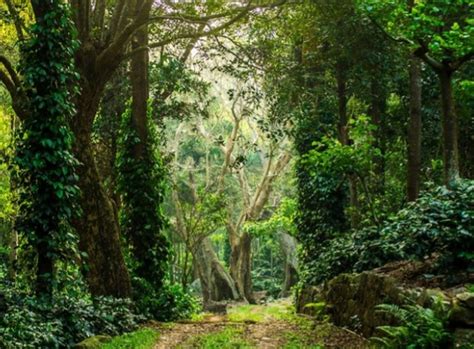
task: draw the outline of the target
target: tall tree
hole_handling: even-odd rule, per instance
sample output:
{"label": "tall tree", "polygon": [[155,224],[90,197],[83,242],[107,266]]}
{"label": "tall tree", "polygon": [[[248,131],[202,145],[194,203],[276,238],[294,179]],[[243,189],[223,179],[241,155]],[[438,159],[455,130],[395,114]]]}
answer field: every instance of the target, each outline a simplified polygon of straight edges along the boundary
{"label": "tall tree", "polygon": [[[120,297],[128,297],[131,293],[130,280],[121,250],[119,224],[110,198],[105,190],[97,169],[92,143],[92,128],[106,84],[112,77],[122,62],[133,56],[135,52],[129,52],[130,42],[136,31],[148,23],[162,26],[163,30],[156,42],[150,43],[148,47],[162,47],[178,40],[212,35],[244,18],[252,10],[260,7],[273,6],[274,4],[255,4],[249,3],[240,7],[223,6],[210,6],[210,14],[203,17],[195,16],[195,4],[178,4],[158,3],[152,0],[144,0],[141,7],[136,7],[136,1],[119,0],[113,3],[103,0],[95,1],[69,0],[73,11],[73,19],[80,44],[75,56],[75,66],[80,75],[80,92],[75,101],[76,112],[70,124],[75,136],[74,153],[81,164],[78,170],[81,199],[82,217],[75,220],[74,225],[80,237],[80,249],[86,253],[88,266],[86,276],[90,291],[95,295],[110,295]],[[0,79],[11,95],[15,109],[19,117],[24,120],[28,112],[23,106],[24,96],[21,91],[21,81],[7,58],[0,55],[0,63],[6,68],[6,72],[0,70]],[[17,22],[18,38],[23,37],[22,23]],[[205,30],[201,30],[201,25],[211,19],[215,25],[207,24]],[[136,51],[143,51],[147,47],[139,47]],[[150,17],[150,6],[154,9]]]}
{"label": "tall tree", "polygon": [[[152,128],[148,107],[149,90],[148,67],[149,63],[148,50],[144,49],[136,52],[132,55],[130,67],[130,76],[132,99],[130,115],[126,115],[123,121],[121,158],[119,164],[121,183],[120,188],[123,195],[123,223],[124,233],[130,245],[132,253],[135,259],[135,270],[136,274],[158,290],[162,285],[167,266],[169,244],[162,231],[165,221],[161,208],[164,192],[163,182],[165,177],[163,165],[157,157],[154,135],[149,133]],[[133,50],[148,46],[148,26],[144,25],[134,35],[131,46]],[[139,12],[145,4],[141,1],[137,1],[135,12]],[[147,4],[147,11],[151,11],[151,4]]]}
{"label": "tall tree", "polygon": [[73,26],[70,20],[68,7],[61,0],[42,1],[36,0],[32,2],[36,23],[32,26],[29,39],[24,42],[21,50],[22,60],[23,87],[27,102],[21,107],[28,111],[27,118],[23,120],[21,136],[18,142],[16,160],[19,168],[20,182],[22,186],[22,199],[17,227],[37,252],[36,294],[51,299],[55,275],[54,262],[60,258],[71,257],[71,247],[76,243],[74,235],[70,233],[68,226],[75,210],[74,201],[78,193],[75,170],[77,163],[72,154],[72,135],[67,125],[74,112],[72,101],[73,93],[77,91],[73,60],[76,43],[73,37]]}
{"label": "tall tree", "polygon": [[417,199],[420,191],[421,153],[422,121],[422,105],[421,96],[422,92],[421,69],[421,61],[416,57],[414,56],[410,58],[409,74],[410,100],[409,120],[407,134],[407,162],[407,197],[409,201],[413,201]]}
{"label": "tall tree", "polygon": [[472,42],[474,27],[472,20],[474,9],[469,0],[447,1],[443,0],[429,1],[416,1],[414,5],[401,0],[392,0],[383,2],[367,1],[367,7],[371,15],[375,13],[376,18],[371,19],[376,23],[385,23],[378,26],[394,41],[406,43],[421,60],[437,74],[440,86],[443,136],[443,147],[444,181],[448,186],[459,178],[458,122],[453,99],[453,75],[464,64],[474,57],[474,46]]}

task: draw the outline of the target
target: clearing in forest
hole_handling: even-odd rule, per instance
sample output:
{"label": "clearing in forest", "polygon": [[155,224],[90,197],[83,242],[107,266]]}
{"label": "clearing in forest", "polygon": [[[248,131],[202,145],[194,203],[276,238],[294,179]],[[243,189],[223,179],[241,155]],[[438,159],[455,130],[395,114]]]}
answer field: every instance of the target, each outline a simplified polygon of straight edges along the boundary
{"label": "clearing in forest", "polygon": [[153,349],[186,349],[190,348],[219,349],[235,348],[248,349],[260,348],[265,349],[281,348],[287,349],[346,348],[365,348],[365,341],[357,335],[324,322],[315,322],[308,318],[295,315],[293,308],[289,300],[283,300],[265,305],[236,305],[229,308],[227,315],[202,314],[191,321],[171,324],[159,324],[155,325],[159,332],[159,339]]}

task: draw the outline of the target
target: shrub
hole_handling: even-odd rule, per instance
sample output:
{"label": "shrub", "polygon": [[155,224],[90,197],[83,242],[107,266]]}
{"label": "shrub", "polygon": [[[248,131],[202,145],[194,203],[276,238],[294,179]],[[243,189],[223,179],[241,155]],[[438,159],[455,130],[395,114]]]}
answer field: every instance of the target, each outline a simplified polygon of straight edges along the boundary
{"label": "shrub", "polygon": [[188,293],[178,284],[172,284],[165,282],[161,289],[157,290],[145,280],[140,278],[134,278],[134,288],[136,304],[140,312],[153,319],[161,321],[170,321],[191,318],[192,315],[199,311],[199,305],[197,299]]}
{"label": "shrub", "polygon": [[63,295],[56,297],[52,306],[36,298],[22,293],[14,289],[3,289],[8,311],[0,319],[0,347],[11,348],[66,348],[86,338],[97,334],[118,335],[135,329],[144,318],[135,313],[131,302],[127,300],[109,298],[85,299]]}
{"label": "shrub", "polygon": [[439,187],[425,193],[415,202],[409,204],[392,218],[386,221],[380,228],[374,227],[369,227],[328,240],[321,245],[317,257],[307,263],[308,273],[307,282],[315,284],[322,282],[344,272],[359,272],[377,267],[391,261],[410,259],[421,260],[435,253],[439,254],[438,265],[441,268],[456,270],[474,269],[474,200],[474,180],[463,180],[450,190],[445,187]]}

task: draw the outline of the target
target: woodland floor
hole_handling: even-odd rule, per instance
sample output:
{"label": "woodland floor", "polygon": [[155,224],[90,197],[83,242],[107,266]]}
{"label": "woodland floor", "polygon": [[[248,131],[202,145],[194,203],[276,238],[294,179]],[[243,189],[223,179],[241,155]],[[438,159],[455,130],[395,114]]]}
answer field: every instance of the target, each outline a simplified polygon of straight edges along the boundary
{"label": "woodland floor", "polygon": [[363,348],[367,347],[364,339],[353,333],[333,326],[326,322],[316,322],[308,318],[295,315],[292,310],[291,302],[286,299],[266,305],[236,305],[231,307],[226,315],[202,314],[192,321],[169,324],[152,324],[154,328],[158,329],[159,339],[153,349],[169,349],[174,348],[179,349],[192,348],[215,349],[239,348],[244,349],[272,349],[276,348],[291,349],[344,348]]}

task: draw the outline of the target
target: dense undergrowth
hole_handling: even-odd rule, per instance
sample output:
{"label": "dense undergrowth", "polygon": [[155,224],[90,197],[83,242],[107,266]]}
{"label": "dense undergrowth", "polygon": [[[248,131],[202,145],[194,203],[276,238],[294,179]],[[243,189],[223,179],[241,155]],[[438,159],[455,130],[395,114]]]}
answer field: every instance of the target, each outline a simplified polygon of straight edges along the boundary
{"label": "dense undergrowth", "polygon": [[166,284],[161,290],[153,292],[138,305],[130,300],[107,297],[92,298],[74,293],[57,295],[53,300],[52,304],[47,300],[35,297],[17,289],[3,285],[0,289],[0,348],[14,349],[33,348],[67,348],[91,336],[100,335],[116,336],[135,330],[148,319],[156,319],[169,321],[189,317],[198,310],[197,301],[179,287]]}
{"label": "dense undergrowth", "polygon": [[3,299],[2,303],[3,311],[0,321],[0,346],[8,349],[12,348],[64,348],[96,334],[116,335],[136,329],[139,323],[144,320],[143,316],[137,314],[132,303],[128,300],[108,298],[84,299],[68,296],[60,296],[55,298],[52,306],[48,303],[34,297],[23,294],[17,290],[2,289]]}
{"label": "dense undergrowth", "polygon": [[318,256],[306,265],[307,279],[309,283],[317,284],[345,272],[360,272],[378,267],[392,261],[405,260],[421,260],[431,256],[437,256],[436,266],[441,274],[443,271],[470,270],[474,269],[474,200],[474,181],[465,180],[459,182],[451,190],[443,186],[424,192],[418,200],[410,204],[385,222],[379,227],[374,226],[356,230],[348,234],[342,234],[325,242],[320,248]]}

